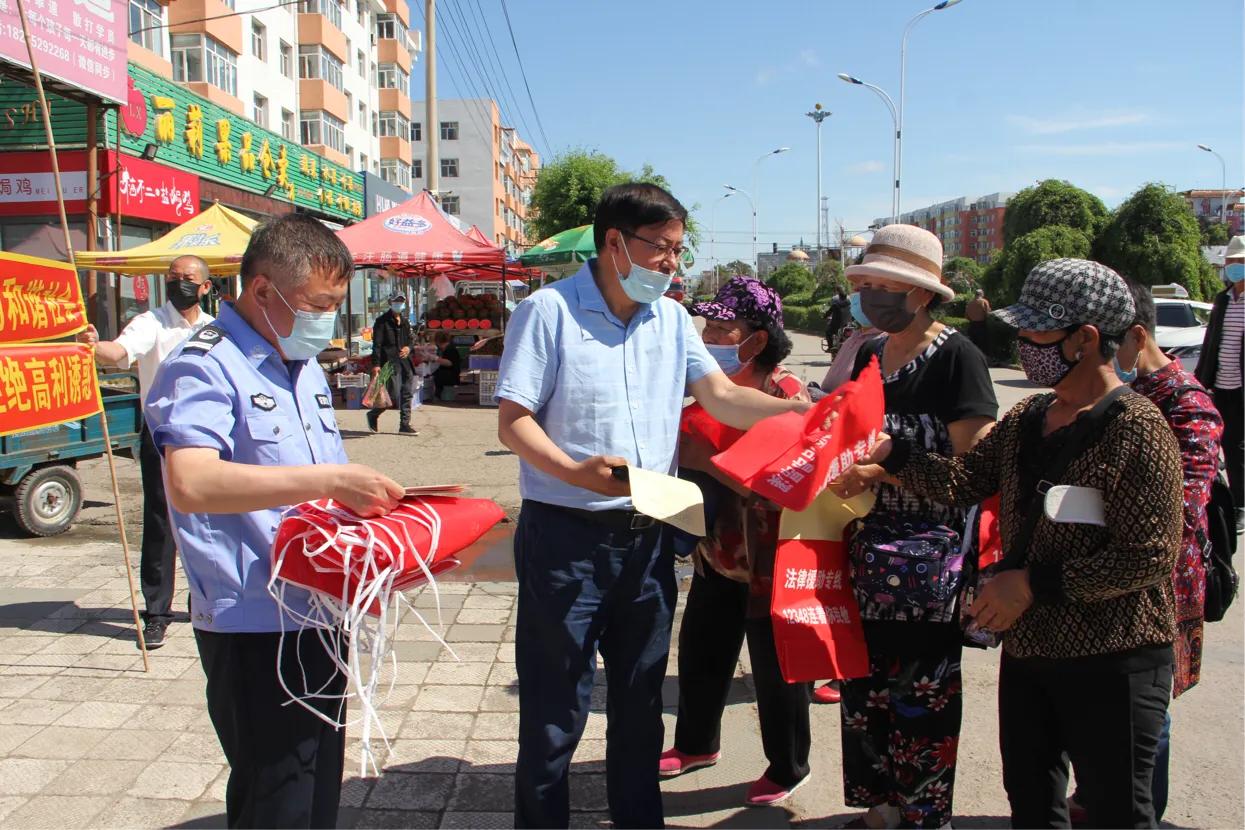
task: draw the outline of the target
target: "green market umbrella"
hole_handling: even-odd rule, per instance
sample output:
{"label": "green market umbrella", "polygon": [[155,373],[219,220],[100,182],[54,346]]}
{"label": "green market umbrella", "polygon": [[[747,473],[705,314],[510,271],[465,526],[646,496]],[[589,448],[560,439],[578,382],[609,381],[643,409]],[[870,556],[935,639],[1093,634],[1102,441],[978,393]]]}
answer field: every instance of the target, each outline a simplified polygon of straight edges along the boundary
{"label": "green market umbrella", "polygon": [[519,257],[520,263],[525,267],[532,267],[550,270],[569,267],[575,268],[596,254],[593,234],[593,225],[589,224],[560,232],[540,242]]}

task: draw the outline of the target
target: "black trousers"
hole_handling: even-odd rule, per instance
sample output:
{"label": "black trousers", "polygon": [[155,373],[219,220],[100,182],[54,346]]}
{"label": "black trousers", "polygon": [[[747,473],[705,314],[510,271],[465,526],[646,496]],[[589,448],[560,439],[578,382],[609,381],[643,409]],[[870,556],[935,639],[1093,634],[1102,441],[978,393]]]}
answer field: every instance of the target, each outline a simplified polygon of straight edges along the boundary
{"label": "black trousers", "polygon": [[145,423],[141,430],[139,457],[141,478],[143,489],[143,532],[140,563],[140,583],[146,606],[144,619],[167,622],[171,621],[176,564],[176,545],[170,522],[162,472],[160,454]]}
{"label": "black trousers", "polygon": [[[208,710],[230,769],[225,801],[229,828],[332,828],[337,824],[345,746],[345,730],[332,727],[298,704],[292,703],[277,677],[279,633],[224,634],[195,630],[196,641],[206,677]],[[316,632],[308,631],[301,636],[288,632],[280,656],[282,677],[295,695],[323,688],[322,695],[342,695],[346,677],[337,672]],[[338,722],[343,708],[338,701],[316,700],[316,708]]]}
{"label": "black trousers", "polygon": [[[393,402],[398,410],[400,425],[409,425],[416,378],[414,368],[409,359],[396,359],[392,362],[394,370],[387,385],[387,389]],[[378,416],[384,409],[372,409],[371,412]]]}
{"label": "black trousers", "polygon": [[678,662],[679,702],[674,747],[694,756],[719,752],[721,721],[742,643],[747,638],[756,693],[763,748],[769,765],[765,775],[782,787],[792,787],[809,774],[811,683],[788,684],[783,680],[777,656],[771,618],[746,618],[749,585],[726,578],[706,566],[703,573],[694,575],[680,629]]}
{"label": "black trousers", "polygon": [[1147,828],[1156,826],[1152,789],[1155,762],[1170,698],[1172,667],[1170,658],[1162,665],[1130,670],[1111,659],[1063,661],[1016,659],[1003,655],[999,683],[1000,738],[1004,783],[1012,809],[1012,828],[1069,827],[1066,793],[1069,758],[1076,772],[1079,800],[1088,812],[1088,825],[1097,828]]}
{"label": "black trousers", "polygon": [[1213,400],[1222,417],[1224,425],[1222,440],[1222,445],[1233,502],[1238,511],[1245,508],[1245,389],[1226,390],[1215,388],[1213,392]]}

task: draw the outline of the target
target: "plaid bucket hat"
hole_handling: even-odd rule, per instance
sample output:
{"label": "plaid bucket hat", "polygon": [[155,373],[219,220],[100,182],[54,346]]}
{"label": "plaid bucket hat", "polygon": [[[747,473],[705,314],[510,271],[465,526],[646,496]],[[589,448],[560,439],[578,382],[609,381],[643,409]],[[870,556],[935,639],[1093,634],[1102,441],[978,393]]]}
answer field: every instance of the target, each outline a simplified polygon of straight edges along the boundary
{"label": "plaid bucket hat", "polygon": [[1078,325],[1092,325],[1108,335],[1120,335],[1135,321],[1136,311],[1131,292],[1125,280],[1115,271],[1099,263],[1081,259],[1064,258],[1043,262],[1034,267],[1026,277],[1018,302],[993,312],[994,316],[1013,328],[1037,331],[1052,331]]}
{"label": "plaid bucket hat", "polygon": [[781,297],[775,290],[758,279],[748,277],[736,276],[721,287],[713,300],[692,305],[691,314],[713,320],[730,321],[739,319],[761,327],[772,326],[783,329],[783,315]]}

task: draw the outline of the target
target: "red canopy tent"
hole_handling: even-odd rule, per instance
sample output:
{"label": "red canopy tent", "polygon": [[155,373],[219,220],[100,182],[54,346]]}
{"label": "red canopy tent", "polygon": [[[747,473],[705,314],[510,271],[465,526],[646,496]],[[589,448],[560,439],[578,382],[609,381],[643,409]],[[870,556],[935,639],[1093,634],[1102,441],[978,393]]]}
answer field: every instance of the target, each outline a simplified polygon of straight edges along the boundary
{"label": "red canopy tent", "polygon": [[505,260],[504,250],[483,239],[474,238],[462,233],[451,224],[427,192],[421,192],[409,201],[339,231],[338,235],[350,251],[357,267],[375,267],[416,276],[434,276],[456,267],[489,266],[503,267]]}

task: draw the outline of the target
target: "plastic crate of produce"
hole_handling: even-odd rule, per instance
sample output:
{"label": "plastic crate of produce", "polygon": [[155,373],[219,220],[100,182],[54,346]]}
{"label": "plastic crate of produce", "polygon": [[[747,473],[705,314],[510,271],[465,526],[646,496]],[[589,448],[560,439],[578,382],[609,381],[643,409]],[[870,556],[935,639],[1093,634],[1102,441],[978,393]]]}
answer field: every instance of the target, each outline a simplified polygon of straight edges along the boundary
{"label": "plastic crate of produce", "polygon": [[478,391],[478,401],[481,406],[494,406],[496,405],[493,399],[496,389],[499,373],[496,371],[484,370],[479,372]]}

